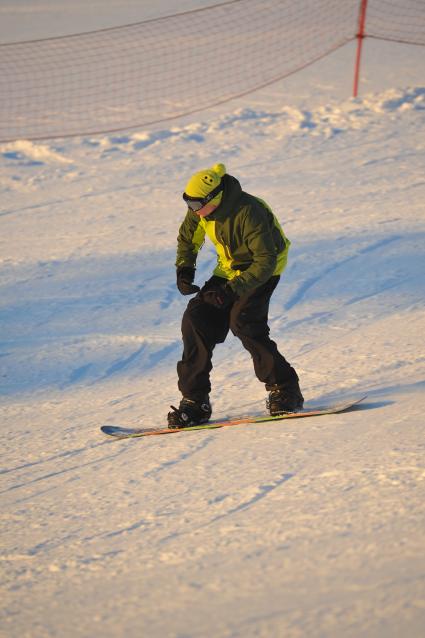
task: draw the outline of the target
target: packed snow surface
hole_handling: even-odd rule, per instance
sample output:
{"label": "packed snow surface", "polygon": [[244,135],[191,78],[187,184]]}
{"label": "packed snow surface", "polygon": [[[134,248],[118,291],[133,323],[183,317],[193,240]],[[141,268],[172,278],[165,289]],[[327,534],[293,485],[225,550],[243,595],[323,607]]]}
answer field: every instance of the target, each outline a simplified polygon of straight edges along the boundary
{"label": "packed snow surface", "polygon": [[[415,86],[369,93],[358,99],[332,99],[308,108],[290,100],[259,99],[164,129],[40,143],[21,141],[1,146],[0,277],[0,381],[2,394],[1,547],[1,637],[171,637],[179,638],[420,637],[425,628],[424,545],[424,400],[425,374],[424,243],[425,229],[424,128],[425,88]],[[268,201],[292,242],[288,267],[271,301],[271,334],[300,375],[304,396],[312,400],[368,393],[365,403],[345,414],[125,441],[108,440],[99,430],[102,424],[154,427],[164,423],[169,404],[178,402],[175,366],[181,354],[180,319],[187,300],[176,291],[174,267],[176,235],[185,210],[180,194],[192,172],[222,161],[247,190]],[[250,358],[233,336],[215,350],[212,399],[215,418],[264,410],[265,391],[254,375]],[[199,256],[197,283],[210,275],[216,257],[207,244]]]}

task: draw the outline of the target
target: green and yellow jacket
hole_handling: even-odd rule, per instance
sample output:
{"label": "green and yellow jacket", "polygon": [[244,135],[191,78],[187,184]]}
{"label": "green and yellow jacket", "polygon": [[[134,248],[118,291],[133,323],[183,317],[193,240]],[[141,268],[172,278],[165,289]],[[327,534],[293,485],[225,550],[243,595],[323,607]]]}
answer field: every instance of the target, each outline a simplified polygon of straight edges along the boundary
{"label": "green and yellow jacket", "polygon": [[205,234],[209,237],[215,246],[217,254],[217,264],[213,274],[227,279],[230,287],[238,296],[242,296],[265,282],[272,276],[281,274],[286,265],[290,241],[286,238],[278,221],[269,206],[262,200],[243,191],[238,180],[229,174],[223,176],[224,190],[220,205],[207,217],[202,218],[189,209],[179,231],[178,239],[176,267],[184,266],[195,267],[197,255],[205,240]]}

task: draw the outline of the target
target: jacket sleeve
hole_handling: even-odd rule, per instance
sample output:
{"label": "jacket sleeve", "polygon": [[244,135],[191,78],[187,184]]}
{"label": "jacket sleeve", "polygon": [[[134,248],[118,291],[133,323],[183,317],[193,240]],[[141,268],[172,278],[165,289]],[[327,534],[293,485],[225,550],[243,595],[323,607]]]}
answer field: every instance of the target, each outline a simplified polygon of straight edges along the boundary
{"label": "jacket sleeve", "polygon": [[243,226],[243,240],[251,255],[252,261],[250,266],[229,282],[230,287],[237,295],[241,296],[251,291],[266,282],[273,274],[275,270],[277,262],[277,250],[269,223],[263,209],[259,207],[248,207]]}
{"label": "jacket sleeve", "polygon": [[204,242],[205,235],[205,231],[200,222],[200,218],[196,214],[189,210],[188,210],[185,218],[180,227],[177,242],[177,248],[176,267],[186,266],[195,267],[197,255]]}

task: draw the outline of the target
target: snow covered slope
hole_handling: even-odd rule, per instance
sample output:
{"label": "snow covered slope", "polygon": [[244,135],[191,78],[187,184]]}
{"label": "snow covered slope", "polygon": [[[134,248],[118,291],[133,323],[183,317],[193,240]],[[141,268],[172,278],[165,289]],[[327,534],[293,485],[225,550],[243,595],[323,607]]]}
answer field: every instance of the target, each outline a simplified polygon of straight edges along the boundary
{"label": "snow covered slope", "polygon": [[[414,86],[311,107],[258,103],[162,130],[35,144],[22,141],[0,147],[2,202],[0,216],[0,381],[2,393],[1,556],[1,635],[9,637],[295,637],[422,636],[424,627],[424,378],[424,239],[425,229],[424,128],[425,88]],[[177,396],[175,365],[180,355],[180,318],[187,301],[176,291],[174,269],[175,238],[185,211],[180,193],[192,172],[222,160],[245,187],[271,204],[292,243],[288,268],[272,300],[270,325],[282,350],[299,371],[305,396],[311,399],[368,392],[366,404],[347,414],[145,440],[109,441],[98,432],[101,423],[159,425]],[[262,409],[265,393],[253,374],[250,357],[231,336],[215,353],[212,397],[215,417]],[[197,278],[202,283],[213,269],[214,252],[206,245],[200,256]]]}

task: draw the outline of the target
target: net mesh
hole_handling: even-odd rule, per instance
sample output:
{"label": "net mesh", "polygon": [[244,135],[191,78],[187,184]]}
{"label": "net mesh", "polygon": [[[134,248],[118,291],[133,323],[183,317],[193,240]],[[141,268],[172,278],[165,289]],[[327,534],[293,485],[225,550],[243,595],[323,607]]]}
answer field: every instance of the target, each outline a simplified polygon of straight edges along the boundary
{"label": "net mesh", "polygon": [[[193,113],[243,95],[281,79],[308,65],[355,38],[358,26],[359,0],[234,0],[205,8],[126,26],[77,35],[0,46],[0,142],[22,138],[37,139],[117,131],[157,123]],[[369,0],[366,35],[425,45],[424,20],[425,6],[423,0]]]}
{"label": "net mesh", "polygon": [[386,40],[410,44],[425,45],[425,0],[369,0],[367,8],[366,25],[366,36]]}

